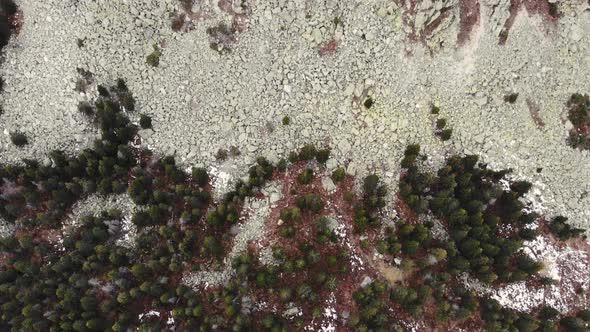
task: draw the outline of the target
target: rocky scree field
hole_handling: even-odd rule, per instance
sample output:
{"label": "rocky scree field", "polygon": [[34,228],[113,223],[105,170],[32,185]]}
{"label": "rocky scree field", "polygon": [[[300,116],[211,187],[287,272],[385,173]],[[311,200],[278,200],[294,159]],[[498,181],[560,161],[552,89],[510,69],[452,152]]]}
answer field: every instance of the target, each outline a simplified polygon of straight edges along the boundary
{"label": "rocky scree field", "polygon": [[0,325],[3,330],[268,330],[309,331],[452,330],[587,331],[589,322],[590,252],[585,232],[590,219],[588,129],[590,4],[586,1],[456,0],[434,1],[177,1],[47,1],[0,1],[1,86],[0,137]]}

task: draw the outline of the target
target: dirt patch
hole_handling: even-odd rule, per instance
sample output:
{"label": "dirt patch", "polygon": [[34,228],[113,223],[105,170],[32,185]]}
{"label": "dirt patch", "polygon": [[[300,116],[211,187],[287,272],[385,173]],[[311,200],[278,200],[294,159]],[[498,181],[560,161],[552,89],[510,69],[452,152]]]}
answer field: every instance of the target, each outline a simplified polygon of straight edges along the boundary
{"label": "dirt patch", "polygon": [[375,263],[378,271],[382,273],[381,274],[391,285],[395,285],[397,282],[401,282],[404,278],[404,274],[402,270],[387,264],[382,261],[379,261]]}

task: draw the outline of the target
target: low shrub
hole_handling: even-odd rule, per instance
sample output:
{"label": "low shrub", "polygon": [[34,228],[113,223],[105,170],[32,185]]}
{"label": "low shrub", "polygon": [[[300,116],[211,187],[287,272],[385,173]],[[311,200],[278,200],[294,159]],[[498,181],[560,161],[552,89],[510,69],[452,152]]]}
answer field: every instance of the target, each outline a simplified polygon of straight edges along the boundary
{"label": "low shrub", "polygon": [[15,131],[15,132],[10,133],[10,137],[11,141],[14,145],[18,147],[22,147],[28,144],[28,140],[27,136],[23,133],[19,131]]}

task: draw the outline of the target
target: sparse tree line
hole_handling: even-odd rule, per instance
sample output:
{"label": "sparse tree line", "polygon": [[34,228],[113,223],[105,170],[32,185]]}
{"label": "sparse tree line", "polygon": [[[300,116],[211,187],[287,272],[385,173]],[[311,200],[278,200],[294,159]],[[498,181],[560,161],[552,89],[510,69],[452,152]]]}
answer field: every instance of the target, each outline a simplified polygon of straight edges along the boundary
{"label": "sparse tree line", "polygon": [[[541,268],[540,264],[517,252],[524,242],[537,236],[528,226],[538,217],[524,211],[520,199],[530,188],[529,182],[513,182],[509,191],[502,191],[498,183],[508,171],[493,171],[478,163],[477,156],[451,157],[435,175],[420,170],[420,146],[412,145],[406,149],[402,165],[406,170],[398,189],[403,200],[418,216],[430,212],[436,216],[450,236],[446,241],[432,237],[433,222],[399,221],[395,226],[383,227],[381,213],[388,190],[375,174],[364,178],[360,195],[350,191],[342,195],[353,212],[351,221],[356,238],[379,233],[374,243],[364,242],[367,250],[377,249],[383,255],[401,258],[400,268],[410,281],[391,285],[379,279],[359,289],[341,289],[352,277],[349,249],[341,245],[326,210],[326,200],[313,184],[331,152],[308,144],[274,165],[261,157],[249,168],[247,180],[241,180],[218,202],[212,202],[210,176],[204,168],[193,168],[189,175],[181,170],[172,156],[156,157],[149,151],[130,147],[140,129],[129,120],[127,113],[136,112],[135,100],[122,79],[110,88],[99,86],[99,96],[95,103],[85,105],[84,112],[100,129],[101,137],[75,157],[56,150],[50,154],[51,165],[44,165],[34,160],[24,160],[24,166],[2,165],[0,173],[3,183],[0,199],[0,216],[19,227],[14,235],[0,239],[0,329],[8,331],[93,331],[166,330],[168,320],[172,318],[177,329],[195,331],[218,329],[240,331],[276,331],[299,330],[310,320],[322,316],[322,303],[332,292],[350,292],[355,304],[345,329],[364,331],[390,331],[399,317],[390,314],[390,308],[408,317],[433,314],[437,322],[464,321],[479,315],[490,331],[512,330],[585,331],[590,314],[581,310],[574,316],[562,317],[548,308],[532,315],[506,310],[493,301],[479,298],[456,282],[459,274],[468,273],[487,283],[510,282],[530,278]],[[295,163],[305,164],[289,194],[293,202],[279,211],[278,242],[271,248],[275,265],[262,265],[255,252],[247,251],[231,263],[237,274],[225,285],[199,293],[181,283],[182,275],[201,264],[220,265],[232,241],[229,229],[238,222],[245,198],[257,195],[261,187]],[[138,230],[132,250],[117,244],[122,232],[122,212],[115,210],[102,212],[98,217],[83,217],[79,227],[58,240],[51,234],[61,234],[62,222],[74,203],[92,194],[106,195],[126,193],[139,208],[130,219]],[[283,310],[299,308],[304,315],[288,320],[282,313],[255,309],[246,299],[270,301]],[[580,235],[582,230],[570,227],[562,216],[547,225],[561,240]],[[336,184],[344,183],[348,176],[342,167],[330,174]],[[138,317],[150,310],[156,310],[161,316]],[[150,128],[144,118],[139,125]],[[511,232],[500,232],[509,225]]]}

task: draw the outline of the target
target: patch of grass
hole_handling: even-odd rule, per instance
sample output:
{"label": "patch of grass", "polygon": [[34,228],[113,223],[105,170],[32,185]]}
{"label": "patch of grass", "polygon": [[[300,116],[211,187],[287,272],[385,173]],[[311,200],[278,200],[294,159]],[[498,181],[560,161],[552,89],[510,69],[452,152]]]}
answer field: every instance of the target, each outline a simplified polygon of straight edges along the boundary
{"label": "patch of grass", "polygon": [[282,124],[285,125],[285,126],[290,124],[291,122],[290,118],[288,116],[284,116],[282,120]]}
{"label": "patch of grass", "polygon": [[146,63],[151,66],[154,67],[158,67],[160,63],[160,57],[162,56],[162,52],[159,50],[155,48],[155,49],[151,54],[146,57]]}

